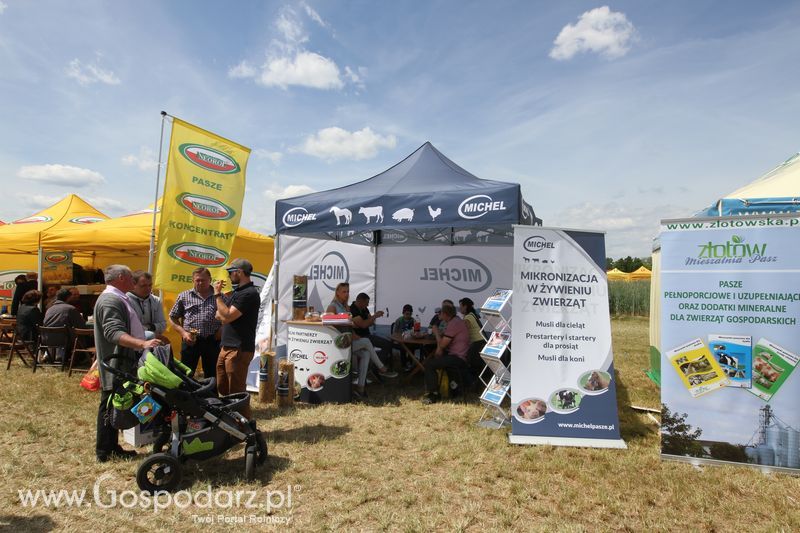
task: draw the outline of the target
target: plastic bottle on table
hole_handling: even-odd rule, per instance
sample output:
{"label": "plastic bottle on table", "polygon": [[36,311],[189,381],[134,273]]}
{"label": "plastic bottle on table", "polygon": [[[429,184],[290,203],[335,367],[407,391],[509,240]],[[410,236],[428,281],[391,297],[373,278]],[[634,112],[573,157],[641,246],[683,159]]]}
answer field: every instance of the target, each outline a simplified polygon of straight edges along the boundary
{"label": "plastic bottle on table", "polygon": [[419,315],[416,315],[414,324],[413,329],[413,330],[415,334],[419,334],[421,325]]}

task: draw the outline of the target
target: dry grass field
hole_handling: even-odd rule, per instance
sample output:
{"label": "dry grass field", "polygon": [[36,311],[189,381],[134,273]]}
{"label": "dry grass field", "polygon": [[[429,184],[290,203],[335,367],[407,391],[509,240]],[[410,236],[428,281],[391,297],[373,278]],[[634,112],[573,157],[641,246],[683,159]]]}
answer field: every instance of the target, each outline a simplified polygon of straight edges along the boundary
{"label": "dry grass field", "polygon": [[[250,529],[288,528],[292,530],[397,531],[468,531],[491,530],[526,531],[753,531],[800,530],[800,479],[781,475],[765,475],[749,468],[701,467],[660,461],[658,427],[644,415],[631,409],[630,404],[658,408],[658,390],[644,375],[648,350],[646,318],[614,319],[613,331],[622,435],[630,449],[618,450],[511,446],[505,430],[488,430],[475,427],[482,411],[474,394],[464,402],[423,406],[419,400],[423,388],[419,380],[407,385],[373,386],[368,404],[299,407],[289,412],[255,406],[259,426],[268,432],[270,458],[253,484],[244,481],[243,449],[239,446],[220,459],[186,464],[183,488],[196,499],[203,490],[227,504],[232,491],[255,492],[256,509],[239,506],[208,508],[204,496],[196,508],[178,500],[167,509],[141,508],[135,481],[136,460],[96,464],[93,451],[97,395],[78,388],[79,377],[49,371],[33,373],[16,363],[6,374],[0,401],[0,443],[2,451],[0,528],[16,531],[190,531],[210,521],[213,528]],[[86,506],[22,506],[19,490],[86,490]],[[117,490],[121,500],[116,507],[103,509],[94,501],[93,488],[99,479],[100,504],[109,505],[108,491]],[[223,519],[245,522],[225,526]],[[268,521],[283,521],[285,525],[268,525]]]}

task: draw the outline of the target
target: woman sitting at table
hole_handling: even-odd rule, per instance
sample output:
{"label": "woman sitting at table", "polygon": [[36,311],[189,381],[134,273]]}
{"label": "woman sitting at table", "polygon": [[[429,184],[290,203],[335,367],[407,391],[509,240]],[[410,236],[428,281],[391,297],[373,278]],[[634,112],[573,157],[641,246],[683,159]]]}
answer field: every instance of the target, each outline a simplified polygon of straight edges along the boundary
{"label": "woman sitting at table", "polygon": [[37,304],[41,301],[42,293],[35,289],[25,292],[21,299],[17,315],[17,334],[23,341],[32,342],[36,340],[36,328],[42,324],[43,320],[43,316]]}
{"label": "woman sitting at table", "polygon": [[486,342],[481,332],[482,324],[479,313],[474,307],[474,302],[469,298],[466,297],[459,300],[460,307],[460,311],[464,318],[469,334],[470,345],[468,353],[468,362],[471,370],[474,376],[479,376],[484,367],[484,363],[480,356],[480,353]]}

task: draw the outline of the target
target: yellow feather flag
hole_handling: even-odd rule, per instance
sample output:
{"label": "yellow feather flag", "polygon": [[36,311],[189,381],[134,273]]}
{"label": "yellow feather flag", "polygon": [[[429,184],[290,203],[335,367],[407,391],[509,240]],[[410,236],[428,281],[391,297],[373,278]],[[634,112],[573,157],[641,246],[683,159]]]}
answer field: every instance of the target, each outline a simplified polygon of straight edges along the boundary
{"label": "yellow feather flag", "polygon": [[179,292],[190,287],[192,271],[199,267],[209,268],[214,279],[224,279],[222,269],[229,261],[234,238],[239,225],[245,188],[245,175],[250,149],[173,117],[172,131],[158,236],[158,248],[154,285],[164,291]]}

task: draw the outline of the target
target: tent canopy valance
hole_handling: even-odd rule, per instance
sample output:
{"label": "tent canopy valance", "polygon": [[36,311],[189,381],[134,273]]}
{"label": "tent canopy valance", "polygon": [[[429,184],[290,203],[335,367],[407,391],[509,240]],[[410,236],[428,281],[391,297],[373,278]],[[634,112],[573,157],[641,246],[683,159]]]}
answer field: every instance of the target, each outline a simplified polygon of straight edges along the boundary
{"label": "tent canopy valance", "polygon": [[451,228],[488,227],[509,226],[513,224],[541,224],[530,206],[523,201],[519,184],[481,179],[460,167],[437,150],[429,141],[408,156],[387,170],[368,179],[339,188],[276,201],[276,228],[278,233],[340,238],[345,238],[379,231],[412,232],[419,234],[428,231],[439,234]]}

